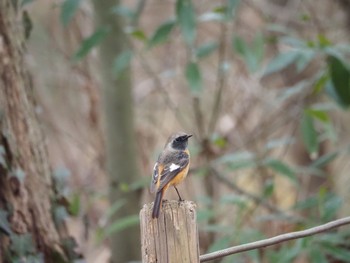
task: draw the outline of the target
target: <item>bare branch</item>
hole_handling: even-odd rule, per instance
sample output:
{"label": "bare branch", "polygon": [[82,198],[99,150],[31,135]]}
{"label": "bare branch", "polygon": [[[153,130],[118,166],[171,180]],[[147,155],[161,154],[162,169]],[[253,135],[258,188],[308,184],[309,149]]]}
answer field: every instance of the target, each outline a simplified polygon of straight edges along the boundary
{"label": "bare branch", "polygon": [[200,256],[200,262],[205,262],[211,260],[242,252],[274,245],[282,242],[314,235],[320,233],[325,232],[338,227],[345,225],[350,224],[350,217],[346,217],[341,219],[335,220],[325,224],[315,227],[301,231],[292,232],[280,235],[270,238],[241,245],[236,246],[218,251]]}
{"label": "bare branch", "polygon": [[205,137],[204,125],[203,114],[201,110],[199,98],[197,96],[193,96],[193,100],[192,98],[193,104],[193,108],[195,116],[196,125],[198,130],[198,136],[201,142],[203,142],[203,140]]}
{"label": "bare branch", "polygon": [[208,137],[215,129],[220,112],[222,104],[222,95],[224,91],[224,89],[226,85],[226,74],[222,68],[221,63],[225,61],[226,52],[227,46],[227,40],[226,42],[227,34],[227,25],[224,23],[222,23],[221,28],[220,44],[218,58],[217,82],[217,92],[215,98],[211,117],[209,122],[208,133]]}

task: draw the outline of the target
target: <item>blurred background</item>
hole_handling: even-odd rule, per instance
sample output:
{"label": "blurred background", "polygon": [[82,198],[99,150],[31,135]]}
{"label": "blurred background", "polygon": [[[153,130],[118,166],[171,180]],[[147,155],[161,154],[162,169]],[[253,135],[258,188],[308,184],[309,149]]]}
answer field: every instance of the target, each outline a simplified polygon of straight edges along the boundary
{"label": "blurred background", "polygon": [[[153,166],[169,135],[177,130],[195,134],[190,140],[191,168],[188,178],[179,188],[183,198],[196,202],[201,254],[291,231],[295,231],[320,224],[350,214],[349,170],[350,116],[348,110],[350,103],[349,37],[350,33],[350,2],[346,0],[254,0],[200,1],[180,0],[81,1],[77,0],[53,1],[22,1],[30,16],[33,27],[28,44],[27,60],[32,74],[39,117],[46,136],[53,173],[61,192],[70,202],[65,208],[59,207],[55,214],[59,220],[64,220],[87,262],[107,262],[113,256],[113,262],[140,261],[138,212],[145,203],[152,202],[154,197],[148,190]],[[338,231],[232,256],[216,262],[350,262],[350,229],[345,227]],[[177,199],[176,193],[170,189],[164,198]],[[120,242],[127,245],[123,250]]]}

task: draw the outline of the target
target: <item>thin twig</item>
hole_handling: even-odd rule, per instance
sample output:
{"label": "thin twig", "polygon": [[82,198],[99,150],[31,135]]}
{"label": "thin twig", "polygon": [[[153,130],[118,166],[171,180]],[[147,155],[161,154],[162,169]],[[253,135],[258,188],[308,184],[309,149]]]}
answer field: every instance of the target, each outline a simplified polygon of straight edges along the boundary
{"label": "thin twig", "polygon": [[242,252],[265,247],[277,244],[282,242],[314,235],[320,233],[328,231],[334,228],[337,228],[344,225],[350,224],[350,217],[346,217],[341,219],[335,220],[325,224],[315,227],[301,231],[292,232],[280,235],[270,238],[241,245],[236,246],[211,253],[200,256],[200,262],[204,262],[215,259]]}
{"label": "thin twig", "polygon": [[200,100],[197,96],[193,96],[192,100],[193,104],[192,103],[193,107],[195,118],[198,134],[199,141],[203,143],[205,137],[204,124],[203,115],[200,106]]}
{"label": "thin twig", "polygon": [[227,27],[226,23],[222,23],[221,25],[221,29],[220,44],[218,58],[217,82],[217,92],[215,98],[214,104],[211,117],[209,123],[208,131],[208,135],[210,135],[215,129],[217,122],[218,117],[220,113],[222,100],[222,96],[224,89],[226,85],[226,74],[221,64],[225,62],[226,53],[227,45],[226,37],[227,33]]}

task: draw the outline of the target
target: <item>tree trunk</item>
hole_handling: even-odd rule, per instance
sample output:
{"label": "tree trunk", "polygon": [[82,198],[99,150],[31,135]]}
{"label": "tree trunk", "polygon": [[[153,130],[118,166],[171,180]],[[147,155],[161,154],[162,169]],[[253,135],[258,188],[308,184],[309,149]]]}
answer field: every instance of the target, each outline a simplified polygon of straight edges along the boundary
{"label": "tree trunk", "polygon": [[[108,35],[104,41],[100,44],[101,72],[103,84],[106,129],[107,133],[107,166],[110,179],[110,201],[113,205],[116,202],[123,202],[124,206],[116,212],[112,220],[115,221],[131,216],[138,216],[139,208],[140,193],[129,189],[128,186],[138,178],[137,163],[136,158],[133,108],[131,78],[130,70],[129,66],[117,76],[113,72],[113,65],[115,60],[120,54],[128,49],[127,37],[125,36],[121,19],[117,15],[112,13],[112,8],[116,6],[119,1],[111,0],[94,0],[94,5],[98,26],[108,27],[110,30]],[[141,255],[140,242],[140,235],[138,223],[112,235],[111,239],[112,263],[122,263],[140,259]]]}
{"label": "tree trunk", "polygon": [[53,185],[50,168],[48,162],[46,147],[35,112],[32,90],[32,83],[26,67],[23,55],[25,50],[25,36],[24,27],[22,23],[23,19],[28,14],[22,13],[16,1],[10,0],[0,0],[0,7],[0,228],[0,262],[17,262],[21,259],[25,261],[30,258],[48,262],[65,262],[67,258],[61,244],[61,239],[52,216],[53,207],[52,202],[54,196]]}

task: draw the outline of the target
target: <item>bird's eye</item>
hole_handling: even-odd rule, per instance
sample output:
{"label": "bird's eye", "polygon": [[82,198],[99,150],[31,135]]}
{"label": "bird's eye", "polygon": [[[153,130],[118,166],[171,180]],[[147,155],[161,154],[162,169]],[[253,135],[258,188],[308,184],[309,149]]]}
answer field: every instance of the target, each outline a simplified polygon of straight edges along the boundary
{"label": "bird's eye", "polygon": [[177,137],[175,140],[176,142],[180,142],[181,141],[181,137]]}

